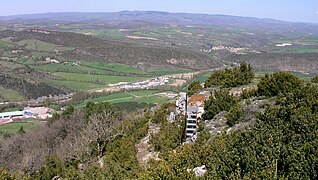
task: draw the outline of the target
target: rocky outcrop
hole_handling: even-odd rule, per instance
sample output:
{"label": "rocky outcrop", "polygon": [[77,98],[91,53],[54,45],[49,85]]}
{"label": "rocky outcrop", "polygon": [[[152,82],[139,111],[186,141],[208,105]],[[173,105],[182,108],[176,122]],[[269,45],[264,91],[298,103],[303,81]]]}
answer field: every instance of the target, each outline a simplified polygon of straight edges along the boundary
{"label": "rocky outcrop", "polygon": [[149,127],[148,133],[146,137],[142,138],[139,144],[136,144],[137,154],[136,156],[140,166],[143,168],[147,167],[149,160],[153,159],[156,160],[160,160],[158,156],[159,156],[159,152],[151,151],[150,149],[151,147],[150,142],[149,144],[151,134],[158,133],[160,130],[160,126],[156,124],[150,124]]}
{"label": "rocky outcrop", "polygon": [[253,98],[251,99],[245,100],[241,103],[242,107],[243,115],[240,119],[238,124],[233,125],[235,126],[229,127],[227,124],[227,116],[228,112],[224,111],[223,111],[216,115],[214,117],[212,120],[205,120],[204,125],[204,129],[209,132],[211,136],[209,140],[213,140],[218,134],[220,134],[225,131],[227,134],[230,133],[252,127],[255,124],[257,117],[258,114],[263,112],[266,107],[274,104],[275,103],[275,99],[274,98],[268,99],[257,98]]}

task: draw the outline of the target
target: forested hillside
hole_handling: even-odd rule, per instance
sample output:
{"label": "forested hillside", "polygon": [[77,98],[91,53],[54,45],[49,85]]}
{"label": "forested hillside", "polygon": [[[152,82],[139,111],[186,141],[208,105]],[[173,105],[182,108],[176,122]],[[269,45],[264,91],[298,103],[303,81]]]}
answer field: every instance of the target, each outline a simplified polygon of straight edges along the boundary
{"label": "forested hillside", "polygon": [[[46,127],[35,132],[17,135],[1,142],[0,164],[4,169],[0,172],[3,177],[14,179],[22,176],[28,179],[49,179],[56,178],[79,179],[187,179],[192,179],[196,178],[191,169],[205,164],[207,171],[203,178],[210,179],[316,179],[318,175],[318,153],[317,149],[318,143],[318,86],[314,84],[305,84],[293,75],[283,72],[262,77],[255,90],[249,91],[244,91],[240,97],[233,97],[227,88],[215,91],[205,105],[205,121],[200,121],[199,136],[195,143],[182,145],[182,125],[184,121],[182,116],[178,117],[173,123],[167,121],[168,114],[175,108],[173,104],[167,104],[160,107],[133,112],[128,114],[108,103],[89,103],[83,110],[74,110],[71,106],[62,114],[54,116]],[[138,162],[136,145],[148,134],[149,128],[154,125],[160,127],[159,134],[151,134],[149,142],[151,151],[159,154],[157,160],[151,160],[147,167],[141,167]],[[206,125],[215,121],[215,116],[224,112],[228,112],[226,118],[228,130],[211,134]],[[261,107],[257,112],[245,108],[250,105],[262,101],[273,102]],[[255,120],[249,120],[248,116],[254,116]],[[239,125],[249,123],[245,128]]]}
{"label": "forested hillside", "polygon": [[70,47],[72,50],[63,52],[63,55],[69,58],[78,59],[88,59],[108,63],[118,63],[130,65],[137,65],[138,63],[142,65],[146,68],[152,68],[150,69],[169,67],[178,67],[196,69],[214,68],[219,67],[221,63],[212,59],[207,55],[203,53],[179,48],[159,47],[144,46],[131,43],[111,41],[91,36],[76,33],[51,31],[31,30],[17,31],[7,30],[5,31],[0,31],[0,38],[11,38],[11,41],[17,42],[30,39],[35,39],[44,42],[62,46]]}
{"label": "forested hillside", "polygon": [[[12,62],[0,61],[0,86],[7,89],[17,92],[22,95],[26,99],[35,99],[39,97],[51,95],[53,96],[56,95],[66,94],[66,91],[61,87],[50,85],[42,80],[46,77],[50,77],[48,74],[35,71],[32,68],[15,63]],[[6,100],[10,101],[13,99],[8,99]]]}

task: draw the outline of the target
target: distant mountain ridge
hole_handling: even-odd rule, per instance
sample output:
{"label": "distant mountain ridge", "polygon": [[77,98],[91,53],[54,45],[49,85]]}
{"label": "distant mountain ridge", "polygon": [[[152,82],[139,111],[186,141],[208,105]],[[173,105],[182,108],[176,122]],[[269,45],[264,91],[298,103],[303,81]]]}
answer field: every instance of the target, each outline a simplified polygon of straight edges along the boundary
{"label": "distant mountain ridge", "polygon": [[137,21],[142,21],[150,23],[183,25],[204,26],[211,26],[211,25],[223,27],[241,27],[265,30],[278,33],[295,32],[300,32],[318,34],[318,24],[289,22],[271,19],[265,19],[250,17],[243,17],[227,15],[194,14],[186,13],[174,13],[155,11],[123,11],[119,12],[102,12],[98,13],[92,12],[75,12],[53,13],[31,14],[24,15],[4,16],[0,17],[0,21],[44,20],[60,22],[88,22],[105,24],[116,25],[126,22]]}

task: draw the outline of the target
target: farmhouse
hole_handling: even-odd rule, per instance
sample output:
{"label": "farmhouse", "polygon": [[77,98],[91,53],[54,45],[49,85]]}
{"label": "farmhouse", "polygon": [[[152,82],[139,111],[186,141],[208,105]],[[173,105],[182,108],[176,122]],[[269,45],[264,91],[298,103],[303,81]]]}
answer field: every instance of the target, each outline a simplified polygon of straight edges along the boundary
{"label": "farmhouse", "polygon": [[50,117],[52,117],[52,115],[50,113],[51,109],[44,107],[37,107],[33,108],[31,107],[28,107],[24,108],[24,113],[25,117],[35,118],[42,119],[46,119]]}

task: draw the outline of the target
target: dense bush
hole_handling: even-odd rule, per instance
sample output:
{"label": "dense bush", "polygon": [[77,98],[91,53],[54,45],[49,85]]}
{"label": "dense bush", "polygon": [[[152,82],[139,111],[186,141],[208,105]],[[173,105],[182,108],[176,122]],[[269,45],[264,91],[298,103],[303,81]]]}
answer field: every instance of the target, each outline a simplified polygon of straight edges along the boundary
{"label": "dense bush", "polygon": [[159,133],[151,134],[150,141],[150,142],[156,151],[165,152],[170,151],[174,149],[180,145],[181,143],[184,127],[185,120],[184,116],[177,116],[174,122],[173,123],[169,123],[167,119],[169,113],[169,109],[173,108],[174,110],[174,106],[171,105],[173,104],[166,104],[159,109],[155,112],[153,117],[152,118],[152,122],[156,123],[156,124],[160,125],[160,131]]}
{"label": "dense bush", "polygon": [[226,111],[230,110],[233,105],[237,102],[236,98],[229,94],[229,91],[224,89],[220,89],[222,90],[214,91],[213,95],[209,97],[209,98],[205,103],[204,109],[205,111],[204,115],[204,119],[213,119],[213,117],[217,114],[222,111]]}
{"label": "dense bush", "polygon": [[239,103],[237,104],[230,109],[228,114],[227,115],[227,124],[230,126],[232,126],[236,124],[242,116],[243,114],[242,108],[240,104]]}
{"label": "dense bush", "polygon": [[202,89],[202,87],[199,81],[195,81],[191,83],[190,83],[188,87],[188,95],[191,96],[196,93]]}
{"label": "dense bush", "polygon": [[166,122],[168,123],[163,123],[161,124],[161,128],[159,133],[153,134],[151,136],[150,142],[154,147],[155,150],[161,152],[170,151],[174,149],[180,145],[181,143],[181,139],[183,132],[183,126],[178,126],[178,124],[176,123],[171,123],[173,124]]}
{"label": "dense bush", "polygon": [[142,102],[122,102],[118,103],[113,104],[123,111],[131,112],[136,111],[141,109],[150,108],[155,106],[155,104]]}
{"label": "dense bush", "polygon": [[153,116],[151,118],[151,122],[157,124],[165,123],[167,120],[169,107],[174,107],[170,105],[173,105],[171,104],[165,104],[163,105],[155,111]]}
{"label": "dense bush", "polygon": [[312,78],[311,82],[314,83],[318,83],[318,76],[316,76]]}
{"label": "dense bush", "polygon": [[186,145],[181,147],[167,155],[165,160],[153,163],[143,175],[143,178],[162,179],[194,178],[193,173],[189,173],[186,169],[192,169],[197,166],[206,165],[207,169],[207,173],[203,179],[318,179],[318,150],[317,152],[318,143],[318,87],[310,86],[301,87],[301,91],[294,89],[287,94],[279,96],[278,104],[272,107],[268,107],[263,114],[260,114],[256,123],[251,129],[246,130],[227,135],[224,134],[217,138],[211,143],[197,143],[193,145]]}
{"label": "dense bush", "polygon": [[250,64],[246,64],[245,62],[241,63],[239,67],[231,68],[232,69],[219,70],[212,74],[205,83],[205,87],[210,87],[214,85],[226,87],[235,87],[248,84],[251,83],[254,78],[254,71]]}
{"label": "dense bush", "polygon": [[257,90],[255,89],[243,89],[241,96],[241,99],[248,99],[254,96],[257,96]]}
{"label": "dense bush", "polygon": [[115,114],[117,117],[121,115],[120,111],[119,111],[118,107],[115,106],[107,102],[100,103],[96,103],[90,102],[86,104],[86,109],[85,107],[86,113],[86,115],[85,116],[87,120],[93,115],[99,114],[105,112],[103,111],[108,110]]}
{"label": "dense bush", "polygon": [[302,89],[304,85],[304,83],[296,77],[286,72],[277,72],[272,75],[268,75],[266,74],[260,81],[257,86],[258,86],[258,94],[262,96],[273,97],[271,96],[276,96],[280,94],[287,94],[296,90]]}
{"label": "dense bush", "polygon": [[[183,132],[184,117],[178,117],[174,123],[167,123],[167,115],[175,107],[171,104],[166,104],[152,114],[150,110],[145,110],[142,115],[125,119],[119,109],[108,103],[88,104],[85,111],[77,111],[70,107],[65,114],[59,117],[50,126],[45,126],[37,131],[15,136],[1,142],[0,151],[0,165],[11,171],[25,172],[27,179],[50,179],[54,178],[75,179],[194,179],[194,173],[187,170],[199,166],[206,165],[207,171],[203,179],[318,179],[318,172],[318,115],[318,86],[309,84],[305,85],[298,79],[286,73],[278,73],[262,79],[257,87],[262,87],[258,94],[264,96],[276,96],[276,104],[266,108],[264,112],[258,115],[255,125],[248,129],[227,134],[223,133],[214,138],[212,142],[208,141],[210,137],[209,132],[202,130],[195,144],[180,146],[180,136]],[[205,106],[206,112],[205,116],[211,118],[220,111],[229,111],[228,117],[228,125],[235,125],[242,115],[241,108],[236,99],[230,95],[228,90],[221,89],[208,99]],[[156,150],[161,152],[160,161],[152,161],[149,168],[142,170],[137,161],[135,144],[148,134],[148,120],[160,125],[160,133],[151,136],[150,141]],[[0,176],[5,179],[22,179],[18,174],[8,174],[6,170],[0,169]],[[29,172],[32,177],[27,177]]]}

